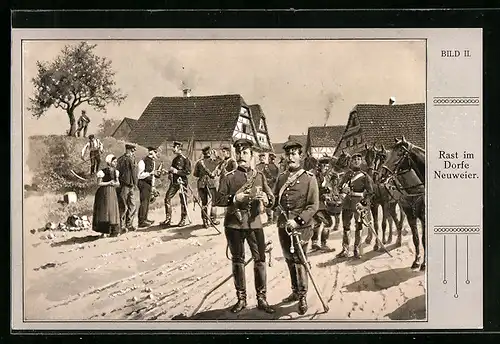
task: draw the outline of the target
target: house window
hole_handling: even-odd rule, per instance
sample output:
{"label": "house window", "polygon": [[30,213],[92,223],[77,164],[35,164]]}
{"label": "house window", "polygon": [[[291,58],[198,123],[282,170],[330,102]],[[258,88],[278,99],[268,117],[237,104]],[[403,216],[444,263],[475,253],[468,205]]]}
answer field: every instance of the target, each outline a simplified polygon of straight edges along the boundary
{"label": "house window", "polygon": [[243,123],[242,124],[242,132],[246,134],[251,134],[252,132],[251,130],[251,126],[249,124]]}
{"label": "house window", "polygon": [[259,130],[264,131],[265,131],[265,127],[264,120],[262,119],[260,119],[259,128]]}

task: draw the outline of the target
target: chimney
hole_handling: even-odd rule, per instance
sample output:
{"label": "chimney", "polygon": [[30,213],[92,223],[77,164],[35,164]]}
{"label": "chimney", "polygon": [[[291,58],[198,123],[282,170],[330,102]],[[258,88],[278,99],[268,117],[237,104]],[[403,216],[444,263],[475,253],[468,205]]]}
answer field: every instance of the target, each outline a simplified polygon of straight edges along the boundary
{"label": "chimney", "polygon": [[389,105],[393,105],[397,102],[396,101],[395,97],[390,97],[389,101]]}
{"label": "chimney", "polygon": [[190,97],[191,95],[191,89],[189,88],[185,88],[181,91],[183,91],[183,96],[186,97]]}

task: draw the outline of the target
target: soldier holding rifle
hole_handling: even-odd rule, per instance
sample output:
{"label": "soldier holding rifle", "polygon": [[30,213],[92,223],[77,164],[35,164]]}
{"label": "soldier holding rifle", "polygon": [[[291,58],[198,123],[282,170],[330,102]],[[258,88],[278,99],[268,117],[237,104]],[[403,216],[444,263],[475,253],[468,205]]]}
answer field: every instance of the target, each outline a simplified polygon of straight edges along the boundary
{"label": "soldier holding rifle", "polygon": [[234,144],[238,166],[236,170],[229,172],[221,179],[216,199],[216,206],[227,207],[224,224],[226,237],[232,258],[232,269],[235,288],[238,301],[231,309],[232,313],[237,313],[247,307],[244,247],[245,239],[249,245],[254,261],[254,280],[258,303],[257,308],[268,313],[276,312],[268,303],[266,299],[266,287],[267,281],[266,270],[265,237],[260,217],[265,207],[272,207],[274,199],[272,191],[269,187],[263,174],[251,168],[250,164],[253,157],[252,142],[245,139],[239,139]]}
{"label": "soldier holding rifle", "polygon": [[[278,230],[281,247],[290,273],[292,292],[283,302],[288,303],[298,301],[298,313],[302,315],[306,313],[308,307],[306,299],[308,288],[308,275],[306,251],[308,243],[313,234],[313,217],[319,209],[319,193],[317,180],[314,174],[301,168],[301,161],[303,157],[302,145],[294,141],[288,141],[283,146],[287,162],[288,170],[279,175],[275,188],[276,207],[280,212],[278,219]],[[292,238],[292,232],[297,232],[302,247],[298,247],[298,242]]]}

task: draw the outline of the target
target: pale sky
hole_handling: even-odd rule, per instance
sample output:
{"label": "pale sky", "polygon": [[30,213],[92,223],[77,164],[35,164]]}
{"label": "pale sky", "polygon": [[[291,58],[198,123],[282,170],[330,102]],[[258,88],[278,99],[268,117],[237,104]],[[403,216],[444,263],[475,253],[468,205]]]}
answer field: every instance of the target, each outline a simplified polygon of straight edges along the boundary
{"label": "pale sky", "polygon": [[[110,59],[114,70],[117,86],[129,96],[121,106],[109,105],[107,115],[97,112],[85,104],[77,109],[76,116],[84,107],[91,120],[89,133],[95,132],[103,116],[120,119],[127,117],[137,119],[154,96],[182,96],[181,85],[183,79],[192,89],[192,95],[241,94],[248,104],[260,103],[266,116],[271,142],[284,142],[289,134],[306,134],[308,126],[321,126],[325,124],[326,115],[325,108],[333,98],[331,113],[326,125],[345,125],[351,109],[358,103],[387,104],[391,96],[395,97],[397,103],[425,102],[425,41],[294,41],[236,40],[232,41],[92,41],[98,45],[94,52]],[[24,109],[28,108],[28,99],[34,90],[30,80],[36,75],[36,60],[50,61],[57,55],[63,46],[77,41],[50,41],[28,42],[23,43],[23,75]],[[69,125],[66,113],[59,109],[50,109],[45,116],[37,120],[25,109],[25,135],[63,134]]]}

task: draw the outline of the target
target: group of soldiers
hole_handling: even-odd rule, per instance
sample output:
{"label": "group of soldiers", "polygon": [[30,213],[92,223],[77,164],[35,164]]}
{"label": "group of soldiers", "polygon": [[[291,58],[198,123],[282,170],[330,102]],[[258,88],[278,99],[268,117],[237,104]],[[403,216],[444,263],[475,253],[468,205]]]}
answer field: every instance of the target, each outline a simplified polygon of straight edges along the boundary
{"label": "group of soldiers", "polygon": [[[304,154],[302,145],[294,141],[287,141],[283,146],[287,169],[277,174],[276,180],[268,179],[265,175],[273,173],[262,168],[265,163],[263,158],[254,170],[249,163],[253,157],[253,142],[243,139],[234,142],[237,165],[235,170],[227,173],[221,179],[214,205],[227,208],[224,224],[225,234],[232,257],[232,269],[237,302],[230,310],[236,314],[247,306],[245,274],[244,242],[248,242],[254,263],[254,279],[257,298],[257,308],[269,313],[276,312],[266,301],[266,266],[264,225],[259,214],[265,212],[276,217],[280,244],[290,275],[292,293],[281,301],[285,303],[298,302],[298,314],[305,314],[308,308],[306,297],[308,288],[307,247],[310,240],[319,236],[317,230],[319,224],[330,226],[332,221],[328,209],[328,198],[337,189],[337,203],[333,207],[341,210],[344,230],[342,250],[337,257],[349,257],[349,235],[352,218],[356,221],[354,249],[354,258],[360,258],[359,248],[362,224],[359,220],[362,212],[368,208],[373,192],[373,184],[371,178],[361,168],[361,155],[353,154],[350,168],[337,183],[338,188],[332,187],[324,160],[320,160],[320,168],[314,172],[302,168]],[[322,245],[326,244],[327,236],[321,235]],[[320,203],[327,204],[323,208]]]}
{"label": "group of soldiers", "polygon": [[[254,278],[257,300],[257,308],[268,313],[274,313],[275,309],[267,303],[266,245],[264,226],[277,221],[279,240],[290,275],[292,293],[284,299],[284,303],[298,302],[298,314],[305,314],[308,307],[306,299],[308,288],[307,249],[309,242],[313,240],[313,249],[325,248],[330,228],[333,224],[332,216],[336,218],[334,230],[338,229],[338,216],[342,215],[343,231],[342,250],[337,257],[350,257],[350,230],[353,216],[355,220],[354,258],[359,258],[362,223],[360,219],[361,210],[368,209],[373,192],[373,181],[361,168],[362,157],[359,153],[352,156],[350,168],[334,181],[330,159],[320,159],[318,169],[306,170],[303,166],[304,154],[302,144],[290,140],[283,145],[285,170],[280,169],[275,163],[276,155],[270,154],[270,163],[265,163],[265,156],[259,155],[259,163],[252,169],[255,151],[253,142],[245,139],[234,141],[235,160],[231,156],[231,148],[227,146],[221,147],[222,158],[218,158],[211,147],[202,148],[203,156],[196,162],[192,172],[190,160],[184,155],[181,142],[173,141],[174,158],[168,171],[155,165],[159,154],[157,147],[148,147],[148,155],[139,161],[136,172],[134,159],[135,145],[126,144],[126,153],[119,158],[117,168],[120,172],[119,200],[123,231],[135,230],[131,223],[135,210],[133,203],[133,190],[136,185],[140,193],[139,227],[149,227],[155,222],[148,219],[148,209],[156,178],[169,174],[170,184],[164,199],[166,219],[159,226],[166,228],[171,226],[172,214],[171,199],[179,192],[181,208],[181,219],[177,226],[184,226],[187,216],[187,206],[186,189],[191,172],[197,179],[197,188],[200,199],[203,226],[218,225],[214,207],[225,207],[224,231],[232,261],[232,271],[237,301],[230,311],[237,313],[247,307],[245,268],[245,240],[249,245],[254,263]],[[263,223],[262,216],[267,212],[267,223]],[[213,206],[208,213],[209,202]],[[321,238],[321,246],[316,244]]]}

